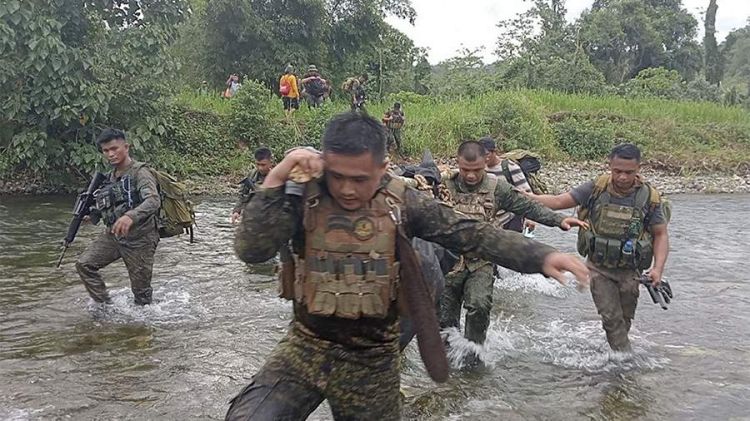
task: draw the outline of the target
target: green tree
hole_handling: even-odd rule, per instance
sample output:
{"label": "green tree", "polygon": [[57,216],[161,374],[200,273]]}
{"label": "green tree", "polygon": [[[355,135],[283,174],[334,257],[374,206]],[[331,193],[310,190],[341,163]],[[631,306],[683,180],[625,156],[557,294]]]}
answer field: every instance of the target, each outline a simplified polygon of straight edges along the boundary
{"label": "green tree", "polygon": [[28,168],[39,172],[53,168],[63,169],[68,163],[77,168],[91,168],[100,159],[89,143],[102,125],[115,125],[129,130],[137,152],[145,142],[154,144],[165,129],[155,110],[155,105],[174,69],[164,52],[186,10],[182,0],[121,0],[117,1],[47,0],[25,1],[7,0],[0,3],[0,125],[3,134],[0,140],[0,151],[5,158],[0,161],[3,170]]}
{"label": "green tree", "polygon": [[581,38],[592,63],[602,72],[609,83],[617,84],[632,78],[642,70],[651,67],[663,67],[678,71],[684,79],[692,80],[700,70],[702,60],[700,47],[695,41],[697,22],[687,10],[683,8],[681,0],[596,0],[589,11],[584,12],[579,20],[581,31]]}
{"label": "green tree", "polygon": [[604,77],[591,63],[582,46],[578,36],[579,32],[578,28],[567,23],[565,16],[567,12],[564,0],[535,0],[531,8],[512,19],[501,21],[498,25],[502,32],[498,40],[496,54],[506,63],[504,77],[510,85],[531,88],[549,89],[566,92],[575,92],[600,93],[604,88]]}
{"label": "green tree", "polygon": [[748,25],[730,32],[722,44],[721,49],[722,60],[724,71],[722,85],[729,89],[734,89],[739,92],[744,92],[750,98],[750,20],[749,18]]}
{"label": "green tree", "polygon": [[182,30],[180,57],[190,82],[195,83],[200,79],[210,80],[214,86],[221,86],[229,73],[242,73],[275,89],[279,77],[286,64],[292,64],[300,74],[308,64],[315,64],[327,78],[335,82],[353,74],[367,72],[373,76],[377,91],[397,88],[397,77],[406,74],[413,65],[413,44],[410,39],[387,24],[384,19],[389,14],[413,21],[416,15],[409,0],[212,0],[202,7],[204,0],[194,0],[196,11]]}

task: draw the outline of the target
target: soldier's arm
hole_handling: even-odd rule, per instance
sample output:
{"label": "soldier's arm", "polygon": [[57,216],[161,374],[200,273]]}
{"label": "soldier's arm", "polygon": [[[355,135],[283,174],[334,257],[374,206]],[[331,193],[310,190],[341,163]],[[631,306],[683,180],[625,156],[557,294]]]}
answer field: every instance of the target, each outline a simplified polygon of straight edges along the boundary
{"label": "soldier's arm", "polygon": [[571,208],[577,205],[577,203],[575,199],[571,193],[568,192],[557,195],[544,195],[526,194],[534,200],[549,208],[554,210],[567,209]]}
{"label": "soldier's arm", "polygon": [[140,204],[134,208],[126,212],[125,215],[131,218],[135,225],[139,225],[151,216],[157,213],[161,205],[161,200],[158,191],[157,182],[153,174],[147,168],[143,167],[137,173],[136,187],[138,194],[142,200]]}
{"label": "soldier's arm", "polygon": [[242,219],[236,231],[234,247],[236,253],[240,259],[248,263],[258,263],[266,261],[273,257],[283,244],[288,242],[301,222],[302,216],[302,205],[300,197],[285,194],[283,185],[278,187],[268,188],[262,188],[256,191],[242,212]]}
{"label": "soldier's arm", "polygon": [[244,208],[250,200],[252,196],[253,189],[251,188],[252,184],[249,177],[247,177],[240,182],[240,186],[239,200],[233,210],[233,213],[241,213]]}
{"label": "soldier's arm", "polygon": [[669,251],[669,242],[667,224],[652,225],[650,229],[653,236],[654,258],[654,262],[653,267],[659,270],[660,273],[663,272]]}
{"label": "soldier's arm", "polygon": [[548,226],[560,227],[564,218],[563,216],[551,210],[540,203],[528,198],[523,194],[513,189],[511,185],[505,180],[499,179],[495,192],[495,199],[497,208],[512,212],[517,215],[521,215],[525,217]]}
{"label": "soldier's arm", "polygon": [[489,224],[464,217],[448,206],[425,196],[412,189],[407,189],[406,198],[406,210],[409,234],[430,241],[437,243],[454,252],[469,257],[478,257],[522,273],[541,273],[546,256],[557,251],[553,248],[525,238],[520,233],[498,229]]}

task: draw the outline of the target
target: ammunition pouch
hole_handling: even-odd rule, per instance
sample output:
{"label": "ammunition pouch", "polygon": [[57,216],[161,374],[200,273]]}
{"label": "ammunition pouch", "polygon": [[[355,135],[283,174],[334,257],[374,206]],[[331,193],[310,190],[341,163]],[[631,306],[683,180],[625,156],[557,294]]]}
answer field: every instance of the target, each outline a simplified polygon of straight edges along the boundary
{"label": "ammunition pouch", "polygon": [[608,268],[622,268],[644,270],[650,268],[653,258],[653,245],[651,240],[648,236],[634,243],[634,253],[628,256],[621,251],[625,242],[618,239],[610,239],[602,237],[596,237],[590,230],[586,230],[579,234],[577,245],[578,252],[583,256],[588,258],[593,264]]}

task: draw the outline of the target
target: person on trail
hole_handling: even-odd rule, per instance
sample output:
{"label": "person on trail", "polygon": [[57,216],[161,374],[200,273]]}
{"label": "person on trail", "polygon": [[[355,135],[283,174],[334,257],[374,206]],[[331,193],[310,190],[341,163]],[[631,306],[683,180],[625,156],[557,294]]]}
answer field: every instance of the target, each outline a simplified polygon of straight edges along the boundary
{"label": "person on trail", "polygon": [[362,110],[364,107],[366,99],[366,93],[365,86],[368,80],[368,74],[363,74],[357,77],[351,77],[346,80],[342,86],[343,91],[349,95],[351,102],[351,111],[355,111]]}
{"label": "person on trail", "polygon": [[285,114],[287,118],[292,115],[294,111],[299,109],[299,88],[297,78],[294,74],[294,67],[288,64],[284,72],[279,81],[279,92],[282,98]]}
{"label": "person on trail", "polygon": [[[292,300],[294,317],[288,331],[247,386],[230,403],[226,420],[305,420],[326,398],[335,419],[397,420],[401,418],[399,330],[399,308],[414,316],[423,359],[430,376],[437,381],[447,381],[448,363],[440,341],[434,306],[421,273],[409,237],[419,237],[464,254],[480,257],[525,273],[541,272],[563,281],[563,271],[571,271],[584,283],[589,275],[582,261],[513,232],[505,231],[468,219],[387,174],[386,135],[381,122],[363,113],[351,112],[336,116],[326,127],[322,141],[322,154],[303,148],[292,150],[270,173],[245,208],[235,238],[235,252],[246,263],[259,263],[274,257],[278,249],[292,240],[295,267],[288,271],[292,278],[282,278],[282,297]],[[305,182],[303,196],[286,194],[287,181]]]}
{"label": "person on trail", "polygon": [[405,115],[399,102],[395,102],[392,109],[388,110],[381,119],[388,130],[388,142],[387,149],[390,151],[395,148],[395,152],[400,153],[401,147],[401,131],[405,121]]}
{"label": "person on trail", "polygon": [[[453,205],[455,210],[471,220],[486,222],[485,226],[493,225],[495,216],[500,211],[507,211],[530,218],[542,224],[568,230],[575,226],[585,226],[584,222],[572,217],[565,217],[531,200],[512,188],[505,180],[486,173],[486,151],[480,142],[471,140],[462,143],[458,149],[458,172],[448,172],[441,177],[450,195],[446,200]],[[469,340],[480,345],[484,343],[489,323],[489,318],[493,297],[494,268],[493,263],[474,254],[465,254],[446,278],[446,286],[440,301],[440,318],[441,328],[459,327],[459,320],[462,305],[467,310],[464,336]],[[478,363],[476,355],[470,355],[468,363],[473,364]]]}
{"label": "person on trail", "polygon": [[254,151],[255,167],[250,172],[247,177],[240,181],[240,189],[239,200],[232,212],[230,220],[233,225],[238,222],[240,218],[243,209],[255,192],[263,182],[265,178],[273,167],[273,156],[271,150],[266,147],[260,147]]}
{"label": "person on trail", "polygon": [[[521,167],[516,163],[509,159],[501,158],[498,152],[495,140],[490,137],[484,137],[478,140],[485,149],[487,153],[486,158],[486,172],[495,176],[506,180],[516,189],[525,193],[533,193],[532,189]],[[505,229],[521,232],[527,227],[529,231],[533,231],[536,225],[533,221],[526,220],[522,215],[516,215],[511,212],[501,211],[495,217],[495,223]]]}
{"label": "person on trail", "polygon": [[303,95],[309,107],[319,107],[323,102],[325,97],[329,90],[329,85],[328,81],[321,77],[320,73],[315,65],[309,65],[306,73],[301,81],[303,88]]}
{"label": "person on trail", "polygon": [[152,303],[152,291],[151,282],[155,251],[159,241],[157,222],[157,214],[161,205],[156,179],[145,165],[132,159],[129,154],[129,145],[123,132],[116,129],[105,129],[96,140],[97,146],[112,168],[103,184],[94,194],[94,205],[91,210],[90,221],[104,221],[106,228],[87,248],[76,262],[76,269],[91,298],[98,303],[112,303],[99,270],[122,257],[128,272],[136,305],[144,305]]}
{"label": "person on trail", "polygon": [[226,82],[226,88],[222,96],[227,99],[231,98],[236,95],[236,94],[241,87],[241,83],[240,83],[238,74],[231,74]]}
{"label": "person on trail", "polygon": [[553,209],[566,209],[578,206],[578,216],[590,224],[590,230],[579,230],[577,244],[578,252],[587,259],[587,265],[592,272],[591,289],[592,297],[601,319],[608,343],[613,350],[627,352],[632,350],[628,334],[635,314],[639,292],[641,272],[645,270],[653,287],[657,287],[661,282],[669,250],[668,223],[671,213],[668,203],[657,190],[640,175],[641,152],[634,144],[623,143],[614,147],[609,156],[609,172],[560,195],[531,195],[536,200]]}

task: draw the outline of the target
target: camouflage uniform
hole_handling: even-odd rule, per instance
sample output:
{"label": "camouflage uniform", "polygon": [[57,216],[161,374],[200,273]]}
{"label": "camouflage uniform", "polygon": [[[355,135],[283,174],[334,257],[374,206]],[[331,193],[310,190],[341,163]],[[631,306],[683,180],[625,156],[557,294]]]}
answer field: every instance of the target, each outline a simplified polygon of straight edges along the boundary
{"label": "camouflage uniform", "polygon": [[[628,335],[635,314],[639,292],[640,271],[650,265],[651,257],[648,257],[642,268],[625,266],[622,261],[612,262],[598,260],[598,256],[612,257],[616,254],[609,249],[609,253],[598,253],[593,244],[595,240],[586,238],[596,238],[595,233],[600,225],[600,217],[604,214],[599,210],[609,204],[616,206],[607,212],[616,216],[625,213],[625,219],[622,231],[626,231],[632,217],[636,214],[642,227],[647,224],[646,230],[654,225],[667,223],[660,204],[652,206],[644,199],[637,199],[639,188],[625,196],[618,196],[606,191],[600,194],[595,193],[596,187],[595,181],[590,181],[572,190],[571,194],[578,205],[590,208],[581,218],[590,222],[592,229],[579,231],[579,252],[587,258],[587,265],[591,272],[591,292],[596,308],[602,319],[602,326],[606,333],[607,341],[612,349],[618,351],[629,351],[631,347]],[[621,249],[620,237],[608,240],[617,242],[615,247],[618,254]],[[605,240],[608,238],[600,232],[599,238]],[[630,212],[627,208],[639,208],[634,212]],[[644,203],[636,205],[639,200]],[[597,181],[601,180],[605,184],[601,176]],[[642,188],[649,189],[645,184]],[[639,255],[639,249],[634,252]],[[598,195],[603,200],[598,200]]]}
{"label": "camouflage uniform", "polygon": [[[462,302],[467,311],[465,325],[465,337],[475,343],[482,344],[486,337],[493,295],[494,269],[492,263],[481,259],[464,256],[463,262],[446,277],[446,286],[441,298],[440,309],[441,328],[458,327]],[[486,175],[477,186],[467,186],[456,172],[443,180],[450,193],[451,200],[455,205],[456,210],[463,212],[472,218],[491,222],[498,211],[504,210],[523,217],[527,217],[548,226],[560,226],[563,217],[514,190],[509,183],[490,174]]]}
{"label": "camouflage uniform", "polygon": [[[392,301],[383,317],[361,317],[355,319],[311,314],[307,302],[294,299],[294,318],[287,336],[273,351],[250,385],[232,400],[226,419],[286,419],[291,420],[304,419],[323,399],[327,398],[336,419],[399,419],[401,404],[399,394],[399,335],[397,303]],[[410,188],[405,188],[403,202],[399,205],[407,235],[432,241],[471,257],[480,257],[521,272],[540,272],[545,257],[555,249],[527,239],[518,234],[494,229],[488,224],[463,217],[444,205]],[[286,195],[283,187],[272,189],[261,189],[247,205],[235,239],[235,249],[242,260],[252,263],[268,260],[291,238],[295,254],[301,256],[311,240],[305,234],[310,225],[302,225],[306,202],[309,209],[313,206],[298,196]],[[328,226],[317,222],[311,234],[326,235],[333,227],[330,218]],[[380,191],[392,182],[390,176],[385,176]],[[318,189],[326,195],[323,181]],[[351,213],[356,217],[362,210]]]}
{"label": "camouflage uniform", "polygon": [[253,169],[248,175],[248,176],[239,182],[240,188],[239,200],[232,213],[241,213],[243,208],[245,207],[250,200],[254,191],[258,189],[263,182],[266,176],[260,173],[257,169]]}
{"label": "camouflage uniform", "polygon": [[387,122],[386,125],[388,135],[387,144],[387,149],[391,150],[394,145],[396,151],[401,151],[401,141],[402,137],[401,132],[405,117],[404,111],[393,109],[386,112],[385,117],[393,119]]}
{"label": "camouflage uniform", "polygon": [[[156,217],[161,204],[156,180],[148,168],[134,160],[121,176],[116,176],[114,171],[108,175],[107,180],[95,194],[97,201],[96,209],[92,209],[92,217],[96,218],[99,214],[107,227],[89,246],[79,258],[76,264],[76,268],[90,296],[97,302],[111,302],[99,270],[122,257],[127,268],[136,304],[143,305],[151,303],[152,297],[151,281],[155,250],[159,241]],[[134,222],[127,236],[123,238],[117,238],[111,232],[112,224],[122,215],[128,215]],[[121,188],[129,179],[132,204],[127,202],[123,196],[127,191]]]}

